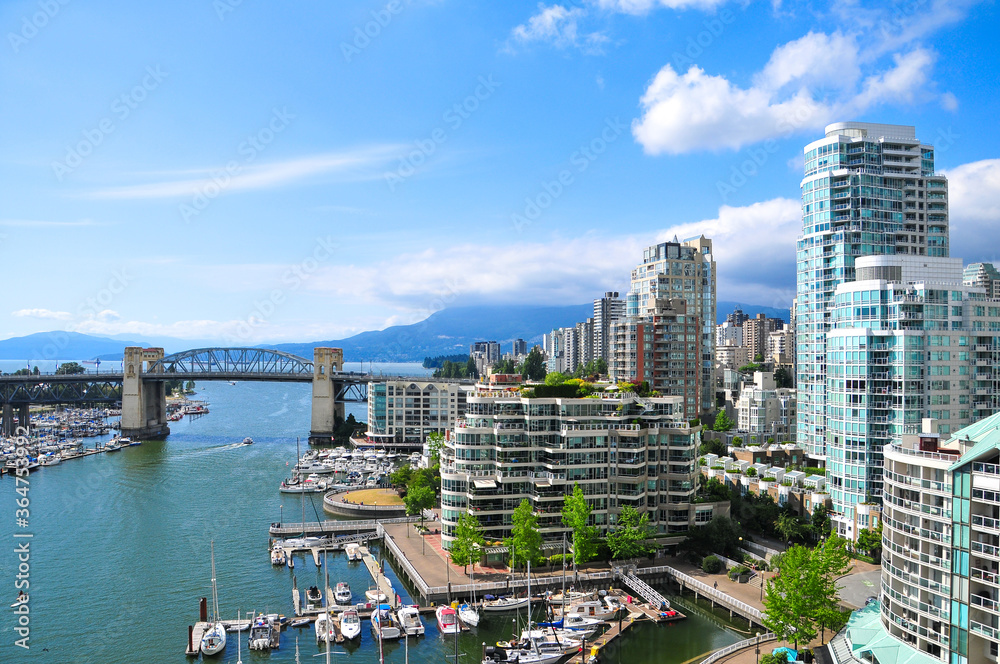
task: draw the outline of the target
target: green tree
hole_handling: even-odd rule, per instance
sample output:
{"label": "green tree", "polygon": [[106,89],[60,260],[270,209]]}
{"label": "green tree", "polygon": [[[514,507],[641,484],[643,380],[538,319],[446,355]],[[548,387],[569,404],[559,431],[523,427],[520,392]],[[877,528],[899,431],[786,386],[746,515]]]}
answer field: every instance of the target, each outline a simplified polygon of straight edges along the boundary
{"label": "green tree", "polygon": [[607,533],[606,541],[614,559],[631,558],[647,555],[656,549],[648,540],[652,535],[651,529],[648,524],[649,516],[645,513],[641,514],[630,505],[625,505],[619,514],[617,527]]}
{"label": "green tree", "polygon": [[420,515],[421,530],[423,528],[424,516],[424,510],[433,507],[436,501],[436,495],[433,487],[427,484],[419,484],[408,488],[407,495],[403,498],[406,509],[406,514],[409,516]]}
{"label": "green tree", "polygon": [[439,432],[433,432],[428,435],[426,440],[431,464],[433,465],[440,462],[440,454],[444,444],[444,435]]}
{"label": "green tree", "polygon": [[694,528],[680,546],[682,550],[695,552],[700,555],[719,554],[732,558],[740,557],[739,546],[743,533],[739,525],[727,516],[716,516],[708,524]]}
{"label": "green tree", "polygon": [[753,373],[761,370],[761,365],[757,363],[749,363],[738,368],[739,373]]}
{"label": "green tree", "polygon": [[466,363],[465,372],[466,376],[477,378],[479,374],[476,365],[475,361],[471,355],[470,355]]}
{"label": "green tree", "polygon": [[510,551],[512,568],[525,564],[529,560],[534,561],[539,560],[542,540],[541,534],[538,529],[537,518],[532,509],[531,505],[526,498],[516,507],[511,516],[511,536],[504,539],[504,543]]}
{"label": "green tree", "polygon": [[560,385],[566,382],[569,377],[561,372],[551,372],[546,374],[545,379],[545,384],[551,386]]}
{"label": "green tree", "polygon": [[520,368],[520,373],[524,379],[534,381],[540,381],[545,379],[546,375],[546,370],[544,358],[538,348],[534,347],[528,354]]}
{"label": "green tree", "polygon": [[865,553],[879,563],[882,546],[882,523],[880,520],[875,529],[865,528],[858,533],[857,548]]}
{"label": "green tree", "polygon": [[763,618],[764,626],[777,635],[779,639],[807,642],[815,638],[820,629],[824,630],[843,618],[838,606],[839,587],[836,580],[848,572],[849,560],[845,541],[837,536],[824,541],[822,545],[811,550],[803,546],[794,546],[786,551],[777,562],[772,558],[772,564],[780,566],[780,572],[769,581],[764,600],[765,611]]}
{"label": "green tree", "polygon": [[478,560],[480,551],[485,545],[485,540],[478,519],[473,515],[463,512],[459,517],[449,552],[453,563],[463,566],[463,574],[467,565]]}
{"label": "green tree", "polygon": [[401,466],[390,475],[390,481],[394,486],[406,487],[410,482],[413,476],[413,469],[408,463]]}
{"label": "green tree", "polygon": [[779,367],[774,372],[774,378],[777,388],[789,388],[793,387],[794,382],[791,374],[785,367]]}
{"label": "green tree", "polygon": [[699,448],[699,455],[714,454],[721,457],[727,455],[727,447],[726,443],[719,439],[704,439]]}
{"label": "green tree", "polygon": [[830,533],[831,527],[831,521],[829,515],[830,510],[824,503],[816,507],[811,517],[810,524],[811,533],[814,540],[819,540]]}
{"label": "green tree", "polygon": [[562,510],[562,523],[573,530],[573,562],[577,565],[587,562],[595,556],[597,551],[596,540],[597,529],[589,524],[590,516],[592,508],[587,501],[579,484],[575,484],[573,494],[565,498]]}
{"label": "green tree", "polygon": [[732,430],[737,424],[729,417],[724,409],[718,412],[713,426],[713,430],[723,432]]}
{"label": "green tree", "polygon": [[515,364],[513,358],[505,358],[494,364],[492,369],[494,374],[514,374],[516,370]]}
{"label": "green tree", "polygon": [[789,541],[802,540],[809,530],[799,517],[789,513],[783,513],[778,517],[775,528],[784,540]]}
{"label": "green tree", "polygon": [[72,375],[85,373],[86,369],[76,362],[67,362],[62,364],[57,368],[55,373],[58,375]]}

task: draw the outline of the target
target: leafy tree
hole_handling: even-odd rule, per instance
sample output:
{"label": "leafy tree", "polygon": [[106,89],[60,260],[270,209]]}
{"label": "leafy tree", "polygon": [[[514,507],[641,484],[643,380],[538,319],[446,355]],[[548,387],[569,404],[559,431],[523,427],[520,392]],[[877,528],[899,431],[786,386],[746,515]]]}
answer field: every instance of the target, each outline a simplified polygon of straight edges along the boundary
{"label": "leafy tree", "polygon": [[534,347],[529,353],[520,367],[520,373],[524,379],[534,381],[540,381],[545,379],[546,375],[546,370],[544,358],[538,348]]}
{"label": "leafy tree", "polygon": [[714,454],[718,456],[725,456],[727,452],[727,445],[721,439],[704,439],[699,448],[699,455]]}
{"label": "leafy tree", "polygon": [[711,502],[731,500],[732,496],[731,490],[721,481],[717,477],[709,478],[703,485],[702,490],[707,500]]}
{"label": "leafy tree", "polygon": [[784,367],[779,367],[774,372],[774,378],[777,388],[791,388],[794,384],[793,378],[790,372]]}
{"label": "leafy tree", "polygon": [[738,368],[739,373],[753,373],[761,370],[762,366],[757,363],[749,363]]}
{"label": "leafy tree", "polygon": [[740,539],[743,533],[739,525],[727,516],[716,516],[708,524],[694,528],[680,546],[681,550],[692,551],[700,555],[719,554],[732,558],[738,558],[741,554],[739,550]]}
{"label": "leafy tree", "polygon": [[476,561],[479,556],[479,552],[486,544],[478,518],[464,511],[459,517],[456,527],[453,541],[449,550],[453,564],[463,565],[463,574],[467,565]]}
{"label": "leafy tree", "polygon": [[539,560],[542,540],[541,534],[538,529],[537,518],[532,509],[531,505],[527,499],[523,499],[517,508],[513,511],[511,518],[512,528],[510,537],[503,539],[510,552],[512,569],[529,561]]}
{"label": "leafy tree", "polygon": [[441,450],[444,444],[444,435],[439,432],[433,432],[428,435],[426,440],[430,459],[432,465],[439,463]]}
{"label": "leafy tree", "polygon": [[424,516],[424,510],[433,507],[436,501],[436,495],[434,490],[429,484],[419,484],[408,488],[407,495],[403,498],[407,516],[420,515],[421,528],[423,528]]}
{"label": "leafy tree", "polygon": [[799,517],[789,513],[784,513],[779,516],[775,525],[775,529],[782,537],[786,541],[802,540],[809,530]]}
{"label": "leafy tree", "polygon": [[573,494],[565,498],[562,510],[562,523],[573,530],[573,562],[577,565],[582,564],[592,559],[596,554],[597,549],[596,542],[597,529],[589,524],[589,520],[592,509],[585,497],[579,484],[575,484]]}
{"label": "leafy tree", "polygon": [[777,635],[779,639],[808,642],[816,637],[820,628],[824,630],[843,617],[838,608],[838,595],[840,588],[835,581],[848,571],[849,559],[845,542],[842,538],[834,537],[825,541],[822,545],[811,550],[801,546],[795,546],[787,550],[778,561],[780,572],[769,581],[764,600],[765,611],[763,618],[764,626]]}
{"label": "leafy tree", "polygon": [[396,486],[407,486],[413,477],[413,469],[408,463],[401,466],[390,475],[390,482]]}
{"label": "leafy tree", "polygon": [[493,374],[512,374],[516,373],[516,369],[514,361],[512,358],[505,358],[493,365]]}
{"label": "leafy tree", "polygon": [[560,385],[566,382],[569,377],[564,374],[560,372],[548,372],[545,377],[545,384],[551,386]]}
{"label": "leafy tree", "polygon": [[65,362],[57,368],[55,373],[58,375],[69,375],[82,374],[86,372],[85,368],[76,362]]}
{"label": "leafy tree", "polygon": [[648,523],[649,517],[647,513],[641,514],[630,505],[625,505],[619,514],[617,527],[607,533],[606,541],[614,559],[631,558],[647,555],[656,549],[648,540],[653,534]]}
{"label": "leafy tree", "polygon": [[444,355],[432,357],[425,357],[422,364],[423,368],[441,368],[445,360],[452,362],[462,362],[466,361],[468,356],[464,354],[457,354],[453,355]]}
{"label": "leafy tree", "polygon": [[719,411],[716,417],[715,422],[712,428],[716,431],[724,432],[732,430],[736,426],[736,422],[729,417],[724,409]]}
{"label": "leafy tree", "polygon": [[723,564],[721,560],[715,555],[707,555],[702,562],[702,570],[709,574],[716,574],[722,570]]}
{"label": "leafy tree", "polygon": [[466,363],[465,371],[466,375],[473,378],[477,378],[479,374],[475,361],[471,355],[470,355]]}
{"label": "leafy tree", "polygon": [[763,354],[759,353],[756,353],[753,359],[754,364],[755,363],[762,363],[764,360]]}
{"label": "leafy tree", "polygon": [[810,527],[812,531],[812,536],[814,540],[819,540],[830,533],[831,527],[831,521],[829,515],[830,510],[824,503],[816,507],[812,515],[810,522]]}
{"label": "leafy tree", "polygon": [[857,545],[858,549],[864,552],[879,563],[882,546],[882,523],[880,520],[875,529],[866,528],[860,531],[858,535]]}

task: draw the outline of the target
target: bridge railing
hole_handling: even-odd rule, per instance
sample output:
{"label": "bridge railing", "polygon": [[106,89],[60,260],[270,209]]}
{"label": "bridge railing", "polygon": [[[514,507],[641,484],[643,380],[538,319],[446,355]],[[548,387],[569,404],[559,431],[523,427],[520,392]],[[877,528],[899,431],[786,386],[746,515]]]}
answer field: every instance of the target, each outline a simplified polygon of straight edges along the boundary
{"label": "bridge railing", "polygon": [[702,660],[701,664],[711,664],[734,652],[766,642],[776,640],[776,635],[772,633],[768,633],[756,637],[737,642],[712,654],[706,659]]}

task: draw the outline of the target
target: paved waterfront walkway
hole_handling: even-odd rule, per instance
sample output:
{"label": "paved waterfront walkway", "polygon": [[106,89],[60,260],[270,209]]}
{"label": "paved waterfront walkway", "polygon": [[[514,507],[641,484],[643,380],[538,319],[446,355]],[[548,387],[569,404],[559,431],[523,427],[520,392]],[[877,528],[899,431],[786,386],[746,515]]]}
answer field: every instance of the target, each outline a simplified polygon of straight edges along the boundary
{"label": "paved waterfront walkway", "polygon": [[[420,535],[412,524],[396,523],[383,525],[386,533],[392,538],[403,554],[430,587],[445,586],[449,581],[456,585],[472,583],[471,577],[461,567],[450,563],[442,549],[440,534],[430,534]],[[474,571],[476,581],[503,581],[509,577],[507,570],[481,566],[477,564]],[[426,522],[432,533],[435,529],[440,530],[440,523]]]}

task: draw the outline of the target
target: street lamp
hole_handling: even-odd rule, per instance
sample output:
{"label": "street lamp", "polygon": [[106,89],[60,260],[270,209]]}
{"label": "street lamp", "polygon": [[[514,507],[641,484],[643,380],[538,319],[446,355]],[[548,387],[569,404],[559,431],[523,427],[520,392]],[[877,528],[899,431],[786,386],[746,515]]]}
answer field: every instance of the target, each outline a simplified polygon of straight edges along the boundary
{"label": "street lamp", "polygon": [[759,664],[760,644],[760,634],[759,630],[756,634],[756,645],[755,649],[756,653],[756,658],[757,664]]}

